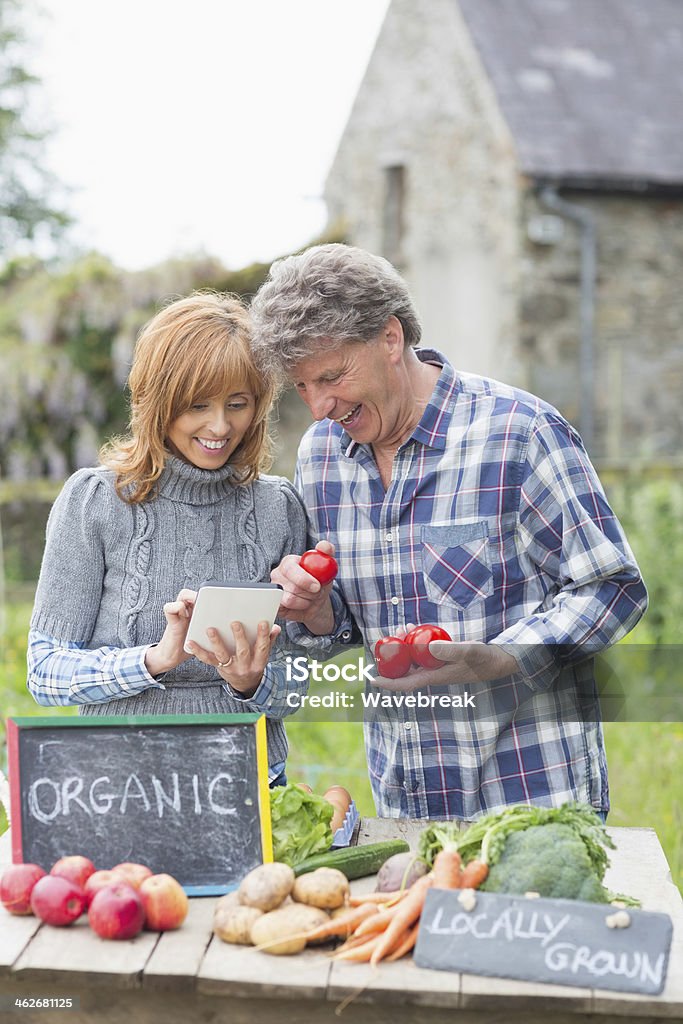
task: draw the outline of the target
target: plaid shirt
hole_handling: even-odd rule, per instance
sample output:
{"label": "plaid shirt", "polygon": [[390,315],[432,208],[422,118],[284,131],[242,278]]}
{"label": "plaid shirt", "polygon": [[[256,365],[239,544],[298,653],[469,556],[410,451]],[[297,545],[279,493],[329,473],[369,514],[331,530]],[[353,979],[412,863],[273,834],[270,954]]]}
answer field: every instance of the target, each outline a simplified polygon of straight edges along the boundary
{"label": "plaid shirt", "polygon": [[[145,654],[150,645],[127,648],[108,647],[88,649],[84,643],[57,640],[33,629],[29,632],[27,655],[27,686],[37,703],[44,706],[77,705],[97,703],[134,696],[150,688],[165,689],[162,676],[152,677],[145,666]],[[296,710],[287,703],[287,695],[293,691],[303,695],[307,689],[307,681],[287,680],[284,665],[271,662],[266,668],[259,686],[251,697],[246,698],[226,682],[221,685],[228,695],[242,704],[245,711],[265,714],[267,718],[283,718]],[[269,781],[275,779],[285,768],[284,762],[279,761],[269,765]]]}
{"label": "plaid shirt", "polygon": [[[473,683],[477,711],[396,710],[366,716],[365,733],[369,773],[378,812],[385,816],[470,818],[521,801],[554,806],[566,800],[582,800],[605,812],[609,808],[606,765],[591,656],[625,635],[643,614],[648,599],[635,560],[576,432],[555,409],[530,394],[489,379],[456,372],[439,352],[422,348],[417,357],[442,366],[442,372],[419,424],[395,456],[391,481],[385,492],[371,448],[353,441],[338,424],[326,419],[309,428],[300,446],[296,483],[309,513],[312,542],[327,538],[335,544],[340,569],[336,584],[361,631],[367,649],[408,622],[441,624],[455,640],[505,644],[518,660],[519,674],[488,684]],[[432,687],[432,693],[461,693],[463,686]]]}

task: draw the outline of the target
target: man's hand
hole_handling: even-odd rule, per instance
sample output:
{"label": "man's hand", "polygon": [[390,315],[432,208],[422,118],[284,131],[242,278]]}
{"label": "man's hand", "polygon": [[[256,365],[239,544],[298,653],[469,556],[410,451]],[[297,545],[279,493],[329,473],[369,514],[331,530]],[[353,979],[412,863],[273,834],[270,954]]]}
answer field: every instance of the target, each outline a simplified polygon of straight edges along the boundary
{"label": "man's hand", "polygon": [[154,676],[162,674],[174,668],[191,657],[183,648],[187,631],[197,595],[196,591],[184,589],[179,592],[175,601],[165,603],[163,610],[167,624],[163,635],[158,644],[149,648],[145,654],[145,665],[150,674]]}
{"label": "man's hand", "polygon": [[[378,677],[375,685],[381,688],[394,691],[410,691],[438,685],[469,684],[473,682],[486,682],[516,673],[519,669],[516,659],[499,645],[476,642],[454,642],[440,640],[429,643],[430,653],[446,663],[440,669],[420,669],[410,672],[404,677],[394,680]],[[404,634],[402,630],[395,635]]]}
{"label": "man's hand", "polygon": [[[283,594],[278,613],[279,617],[302,623],[313,635],[324,635],[332,632],[334,625],[334,616],[330,597],[331,583],[323,586],[300,566],[300,555],[287,555],[271,573],[271,581],[283,587]],[[318,550],[334,556],[334,545],[327,541],[321,541],[315,546]]]}

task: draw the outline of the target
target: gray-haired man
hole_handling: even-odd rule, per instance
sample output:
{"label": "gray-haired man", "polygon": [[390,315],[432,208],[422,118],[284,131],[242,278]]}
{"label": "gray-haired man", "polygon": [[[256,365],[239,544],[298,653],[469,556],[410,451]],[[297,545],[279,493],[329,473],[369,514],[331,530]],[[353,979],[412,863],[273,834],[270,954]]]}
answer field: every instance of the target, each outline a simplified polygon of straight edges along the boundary
{"label": "gray-haired man", "polygon": [[[606,765],[591,656],[629,632],[646,608],[646,593],[635,560],[576,432],[554,408],[532,395],[490,379],[456,371],[438,350],[419,347],[421,326],[405,282],[386,260],[354,247],[332,243],[276,262],[253,302],[254,342],[258,357],[286,374],[317,421],[305,434],[299,452],[295,481],[308,511],[311,542],[330,541],[339,559],[335,608],[349,608],[370,651],[378,639],[418,622],[444,626],[455,643],[438,652],[450,661],[441,668],[415,671],[397,685],[431,693],[456,692],[470,682],[478,686],[477,710],[440,714],[407,708],[366,721],[366,754],[378,813],[389,816],[468,818],[519,801],[554,806],[568,799],[585,801],[605,815],[609,807]],[[283,562],[278,577],[293,619],[316,599],[295,556]]]}

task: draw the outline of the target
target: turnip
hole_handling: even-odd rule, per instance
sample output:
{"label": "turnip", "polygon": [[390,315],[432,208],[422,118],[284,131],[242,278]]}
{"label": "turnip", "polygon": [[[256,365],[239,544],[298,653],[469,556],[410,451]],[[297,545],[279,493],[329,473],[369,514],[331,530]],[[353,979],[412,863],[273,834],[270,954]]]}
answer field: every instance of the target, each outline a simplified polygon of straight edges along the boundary
{"label": "turnip", "polygon": [[377,875],[376,892],[393,892],[410,887],[419,878],[427,873],[429,866],[413,852],[397,853],[390,857],[382,864]]}

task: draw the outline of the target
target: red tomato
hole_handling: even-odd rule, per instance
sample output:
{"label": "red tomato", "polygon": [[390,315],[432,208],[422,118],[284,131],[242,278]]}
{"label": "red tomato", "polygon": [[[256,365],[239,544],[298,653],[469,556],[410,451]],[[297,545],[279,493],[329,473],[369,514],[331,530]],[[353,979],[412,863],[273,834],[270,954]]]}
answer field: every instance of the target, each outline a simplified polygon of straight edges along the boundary
{"label": "red tomato", "polygon": [[338,564],[335,558],[328,554],[318,550],[308,550],[302,555],[299,563],[302,568],[316,579],[323,586],[331,582],[336,577],[338,570]]}
{"label": "red tomato", "polygon": [[411,650],[400,637],[388,636],[379,639],[375,645],[374,652],[378,674],[384,678],[397,679],[406,675],[412,664]]}
{"label": "red tomato", "polygon": [[430,653],[428,645],[432,640],[444,640],[451,641],[451,637],[446,630],[438,626],[429,624],[415,626],[405,637],[405,643],[410,651],[415,664],[425,668],[438,668],[446,664]]}

